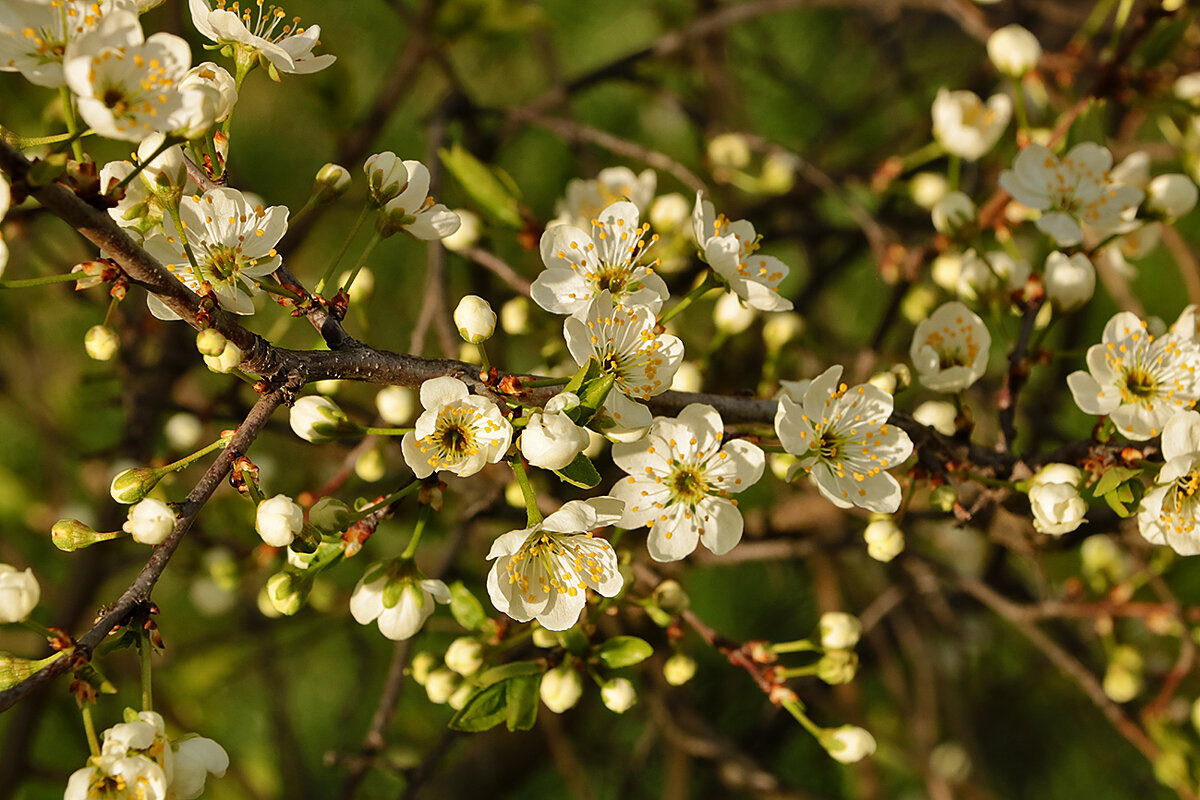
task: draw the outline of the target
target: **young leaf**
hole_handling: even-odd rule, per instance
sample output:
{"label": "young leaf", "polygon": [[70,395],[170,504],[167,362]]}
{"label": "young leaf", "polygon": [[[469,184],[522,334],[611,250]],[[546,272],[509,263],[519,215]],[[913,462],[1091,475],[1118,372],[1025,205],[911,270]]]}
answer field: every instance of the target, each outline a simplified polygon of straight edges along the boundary
{"label": "young leaf", "polygon": [[506,724],[509,731],[530,730],[535,723],[538,711],[540,675],[523,675],[511,679],[505,682],[507,708]]}
{"label": "young leaf", "polygon": [[554,470],[561,480],[581,488],[590,489],[600,484],[601,476],[591,461],[584,453],[579,453],[570,464],[560,470]]}
{"label": "young leaf", "polygon": [[469,630],[480,630],[485,626],[488,618],[480,602],[460,580],[450,586],[451,599],[450,610],[453,617],[461,626]]}
{"label": "young leaf", "polygon": [[649,657],[653,652],[652,646],[644,640],[634,636],[623,635],[611,638],[598,647],[595,652],[601,661],[608,667],[614,669],[635,665]]}

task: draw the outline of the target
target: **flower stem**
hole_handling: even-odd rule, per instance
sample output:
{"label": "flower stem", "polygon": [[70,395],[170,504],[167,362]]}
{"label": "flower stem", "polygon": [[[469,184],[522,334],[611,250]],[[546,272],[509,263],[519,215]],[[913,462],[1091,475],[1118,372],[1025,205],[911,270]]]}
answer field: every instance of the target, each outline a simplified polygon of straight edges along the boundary
{"label": "flower stem", "polygon": [[37,278],[8,281],[0,281],[0,289],[9,289],[26,288],[63,283],[74,281],[82,277],[82,273],[69,272],[67,273],[59,274]]}
{"label": "flower stem", "polygon": [[960,185],[961,169],[961,157],[951,153],[948,157],[948,183],[951,191],[957,191]]}
{"label": "flower stem", "polygon": [[205,280],[187,236],[186,230],[181,219],[178,204],[169,205],[167,210],[173,222],[178,236],[189,262],[194,278],[197,283],[196,292],[199,294],[204,291]]}
{"label": "flower stem", "polygon": [[83,722],[85,732],[90,752],[92,756],[99,756],[101,752],[91,711],[91,704],[83,701],[80,705],[80,710]]}
{"label": "flower stem", "polygon": [[70,137],[72,152],[76,161],[82,161],[84,156],[81,142],[79,141],[80,129],[73,98],[68,87],[62,86],[59,90],[59,95],[64,117]]}
{"label": "flower stem", "polygon": [[367,435],[392,436],[401,436],[415,431],[415,428],[409,427],[386,428],[368,427],[363,429],[363,433]]}
{"label": "flower stem", "polygon": [[338,252],[332,260],[315,288],[314,294],[320,295],[332,277],[342,259],[365,222],[368,214],[371,210],[371,206],[366,203]]}
{"label": "flower stem", "polygon": [[779,654],[802,652],[819,652],[823,649],[806,639],[789,642],[777,643],[769,645],[769,650],[774,653]]}
{"label": "flower stem", "polygon": [[944,154],[944,150],[941,144],[935,140],[902,158],[902,171],[907,172],[930,162]]}
{"label": "flower stem", "polygon": [[28,629],[49,640],[54,640],[59,637],[52,631],[39,623],[29,619],[22,620],[22,625]]}
{"label": "flower stem", "polygon": [[524,496],[527,513],[527,527],[531,528],[541,523],[544,519],[537,506],[536,495],[529,480],[524,464],[519,454],[513,456],[510,460],[512,469]]}
{"label": "flower stem", "polygon": [[256,507],[263,502],[264,498],[259,487],[254,477],[247,470],[238,470],[246,487],[250,498]]}
{"label": "flower stem", "polygon": [[410,494],[422,484],[419,480],[413,480],[402,488],[378,502],[364,508],[360,511],[355,513],[352,521],[358,521],[364,519],[377,511],[390,505]]}
{"label": "flower stem", "polygon": [[177,471],[193,463],[197,460],[210,453],[225,446],[228,442],[232,435],[224,436],[201,449],[174,462],[163,466],[161,469],[169,471]]}
{"label": "flower stem", "polygon": [[819,739],[822,732],[822,729],[810,720],[804,712],[804,708],[802,704],[799,700],[786,700],[782,705],[799,723],[815,737]]}
{"label": "flower stem", "polygon": [[673,307],[668,311],[662,314],[657,321],[657,325],[664,325],[684,310],[705,293],[718,285],[715,273],[710,269],[705,272],[704,279]]}
{"label": "flower stem", "polygon": [[1023,83],[1022,79],[1016,78],[1011,78],[1011,81],[1013,89],[1015,109],[1018,123],[1018,130],[1021,132],[1029,132],[1029,126],[1025,95],[1023,89]]}
{"label": "flower stem", "polygon": [[552,386],[558,386],[567,384],[572,379],[568,377],[562,377],[558,378],[543,378],[532,380],[521,380],[521,388],[534,388]]}
{"label": "flower stem", "polygon": [[142,699],[142,711],[153,711],[152,685],[151,681],[152,669],[151,659],[152,649],[148,631],[139,640],[141,667]]}
{"label": "flower stem", "polygon": [[[413,534],[405,550],[400,557],[402,559],[413,559],[432,509],[430,505],[421,505],[414,528]],[[411,485],[418,485],[417,480]]]}
{"label": "flower stem", "polygon": [[377,230],[371,238],[361,254],[357,262],[351,271],[340,291],[348,293],[351,286],[360,271],[374,250],[384,238]]}

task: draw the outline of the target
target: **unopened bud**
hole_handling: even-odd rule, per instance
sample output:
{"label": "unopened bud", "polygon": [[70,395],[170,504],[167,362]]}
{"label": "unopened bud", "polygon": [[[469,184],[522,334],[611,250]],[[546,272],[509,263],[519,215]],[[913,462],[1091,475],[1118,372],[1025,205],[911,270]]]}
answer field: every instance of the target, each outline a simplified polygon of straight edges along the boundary
{"label": "unopened bud", "polygon": [[762,334],[764,342],[770,351],[777,352],[789,343],[803,334],[806,325],[802,316],[794,312],[778,312],[769,315],[763,326]]}
{"label": "unopened bud", "polygon": [[196,339],[196,346],[201,355],[216,357],[221,355],[224,350],[227,343],[226,337],[216,329],[209,328],[198,332]]}
{"label": "unopened bud", "polygon": [[974,203],[965,193],[955,191],[947,194],[934,206],[931,212],[931,216],[934,228],[939,232],[949,236],[954,236],[964,232],[974,225],[976,214],[976,207]]}
{"label": "unopened bud", "polygon": [[424,686],[428,677],[437,665],[437,658],[430,652],[424,651],[415,655],[411,661],[410,670],[412,677],[417,684]]}
{"label": "unopened bud", "polygon": [[244,353],[237,345],[231,342],[227,342],[218,356],[204,355],[204,362],[209,369],[217,373],[226,374],[238,367],[243,361]]}
{"label": "unopened bud", "polygon": [[163,470],[154,468],[133,468],[125,470],[114,477],[110,485],[110,494],[116,502],[129,505],[139,502],[146,497],[167,473]]}
{"label": "unopened bud", "polygon": [[472,344],[479,344],[491,337],[494,332],[497,318],[488,301],[476,295],[466,295],[461,299],[454,312],[453,316],[455,324],[463,340]]}
{"label": "unopened bud", "polygon": [[281,572],[273,575],[268,579],[266,586],[266,595],[272,607],[281,615],[290,616],[300,610],[307,595],[306,582],[299,580],[290,572]]}
{"label": "unopened bud", "polygon": [[944,513],[948,513],[952,511],[954,506],[957,502],[957,493],[953,486],[947,484],[943,484],[936,487],[931,491],[929,500],[931,507]]}
{"label": "unopened bud", "polygon": [[57,653],[40,660],[31,660],[19,658],[0,651],[0,692],[9,689],[21,683],[54,661],[62,657],[67,657],[61,652]]}
{"label": "unopened bud", "polygon": [[317,205],[324,205],[330,203],[345,194],[351,183],[351,175],[345,167],[334,163],[326,163],[317,172],[313,189],[314,200]]}
{"label": "unopened bud", "polygon": [[582,695],[583,689],[581,675],[568,662],[564,662],[555,668],[546,672],[543,676],[539,688],[539,696],[548,709],[557,714],[561,714],[573,707],[577,704]]}
{"label": "unopened bud", "polygon": [[317,501],[311,508],[309,512],[309,522],[313,528],[323,534],[330,535],[340,534],[350,523],[353,515],[348,505],[340,500],[330,497],[324,497]]}
{"label": "unopened bud", "polygon": [[673,616],[681,614],[690,607],[690,599],[684,588],[675,580],[665,580],[659,584],[653,592],[652,599],[657,606]]}
{"label": "unopened bud", "polygon": [[694,659],[683,653],[675,653],[665,663],[663,669],[664,678],[669,685],[680,686],[690,681],[694,676],[697,670],[697,665]]}
{"label": "unopened bud", "polygon": [[460,637],[453,641],[447,649],[444,659],[446,666],[453,671],[465,677],[473,674],[481,668],[484,662],[483,658],[484,648],[481,642],[473,637]]}
{"label": "unopened bud", "polygon": [[862,632],[862,625],[858,618],[845,612],[827,612],[821,616],[818,627],[822,647],[832,650],[848,650],[853,648],[858,642]]}
{"label": "unopened bud", "polygon": [[622,714],[634,705],[637,700],[636,690],[631,681],[625,678],[616,678],[606,681],[601,688],[601,699],[607,708],[615,713]]}
{"label": "unopened bud", "polygon": [[846,650],[832,650],[823,655],[816,665],[816,673],[819,679],[830,685],[844,684],[852,681],[856,673],[859,661],[859,657],[855,652]]}
{"label": "unopened bud", "polygon": [[435,704],[443,704],[447,703],[458,687],[461,680],[459,676],[447,668],[441,667],[430,672],[426,678],[424,685],[429,700]]}
{"label": "unopened bud", "polygon": [[52,541],[57,548],[66,552],[70,552],[84,548],[96,543],[113,539],[122,534],[118,531],[110,532],[98,532],[78,520],[72,519],[64,519],[57,522],[52,526],[51,533]]}
{"label": "unopened bud", "polygon": [[415,392],[411,389],[399,386],[388,386],[378,392],[376,396],[376,407],[382,419],[390,425],[403,426],[412,420],[417,404]]}
{"label": "unopened bud", "polygon": [[544,649],[549,649],[559,646],[559,640],[555,633],[544,628],[538,627],[533,630],[532,637],[532,641],[535,646]]}
{"label": "unopened bud", "polygon": [[84,339],[85,349],[89,357],[98,361],[108,361],[118,352],[120,342],[117,334],[112,329],[102,325],[93,325],[87,332]]}

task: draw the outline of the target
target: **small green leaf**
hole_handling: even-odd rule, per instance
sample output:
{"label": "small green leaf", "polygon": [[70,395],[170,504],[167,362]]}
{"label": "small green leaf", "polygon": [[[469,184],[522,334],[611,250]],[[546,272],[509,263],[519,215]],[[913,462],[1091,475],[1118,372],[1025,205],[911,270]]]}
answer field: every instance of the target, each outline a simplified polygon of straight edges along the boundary
{"label": "small green leaf", "polygon": [[564,631],[560,631],[556,633],[559,643],[566,649],[568,653],[577,657],[582,657],[587,653],[590,648],[590,643],[586,635],[580,630],[578,626],[574,626]]}
{"label": "small green leaf", "polygon": [[456,142],[452,148],[439,151],[444,166],[455,178],[463,190],[484,215],[496,224],[515,230],[522,230],[523,224],[519,209],[519,199],[514,189],[512,181],[497,168],[485,164]]}
{"label": "small green leaf", "polygon": [[623,635],[611,638],[596,649],[595,653],[606,666],[612,669],[617,669],[634,665],[643,661],[653,653],[653,647],[643,639],[633,636]]}
{"label": "small green leaf", "polygon": [[1140,470],[1118,467],[1110,467],[1099,479],[1093,489],[1093,495],[1097,497],[1103,496],[1116,489],[1119,485],[1140,474]]}
{"label": "small green leaf", "polygon": [[530,730],[536,722],[538,710],[541,675],[525,675],[513,678],[505,682],[507,709],[506,724],[509,731]]}
{"label": "small green leaf", "polygon": [[464,628],[470,630],[480,630],[486,625],[488,618],[481,603],[460,580],[450,586],[451,599],[450,610],[455,620]]}
{"label": "small green leaf", "polygon": [[[568,413],[576,425],[584,426],[593,418],[603,405],[609,393],[613,388],[615,377],[611,374],[603,373],[599,376],[585,381],[576,394],[580,397],[580,405]],[[595,359],[589,359],[589,363],[593,363]]]}
{"label": "small green leaf", "polygon": [[568,383],[564,386],[563,391],[580,395],[581,389],[586,382],[602,377],[603,373],[600,368],[599,362],[593,358],[589,358],[587,362],[578,370]]}
{"label": "small green leaf", "polygon": [[482,686],[488,686],[508,680],[512,678],[541,673],[544,669],[535,662],[521,661],[501,665],[488,669],[479,676],[479,681]]}
{"label": "small green leaf", "polygon": [[453,730],[468,732],[480,732],[491,728],[506,720],[508,715],[506,686],[503,681],[481,688],[469,697],[464,705],[450,720],[449,727]]}
{"label": "small green leaf", "polygon": [[589,489],[596,487],[601,481],[601,477],[591,460],[584,453],[579,453],[570,464],[560,470],[553,470],[562,480],[580,488]]}

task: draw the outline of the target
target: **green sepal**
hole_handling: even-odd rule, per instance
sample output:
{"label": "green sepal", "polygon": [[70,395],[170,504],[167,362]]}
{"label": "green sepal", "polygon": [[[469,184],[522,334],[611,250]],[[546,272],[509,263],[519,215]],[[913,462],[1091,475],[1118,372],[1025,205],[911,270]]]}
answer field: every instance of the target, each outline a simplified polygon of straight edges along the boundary
{"label": "green sepal", "polygon": [[541,674],[536,675],[525,675],[514,678],[506,682],[506,725],[509,731],[526,730],[532,729],[536,721],[538,711]]}
{"label": "green sepal", "polygon": [[456,142],[450,149],[442,148],[439,152],[443,166],[453,175],[463,190],[471,199],[475,205],[493,223],[514,230],[520,230],[524,227],[519,209],[519,194],[511,178],[500,169],[483,163]]}
{"label": "green sepal", "polygon": [[585,656],[590,648],[590,643],[587,637],[577,625],[564,631],[555,632],[560,643],[568,653],[581,658]]}
{"label": "green sepal", "polygon": [[601,476],[591,460],[582,451],[565,467],[560,470],[554,470],[555,474],[563,481],[580,488],[589,489],[596,487],[601,481]]}
{"label": "green sepal", "polygon": [[606,641],[595,650],[596,655],[609,669],[617,669],[638,664],[653,654],[653,648],[649,643],[639,637],[627,635],[620,635]]}
{"label": "green sepal", "polygon": [[509,730],[526,730],[532,727],[536,719],[538,700],[538,689],[543,668],[534,662],[514,662],[489,669],[480,677],[481,687],[469,697],[463,707],[450,720],[449,727],[454,730],[466,732],[477,732],[490,729],[504,721]]}
{"label": "green sepal", "polygon": [[1111,467],[1103,473],[1093,488],[1093,495],[1097,497],[1103,496],[1116,489],[1119,485],[1140,474],[1140,470],[1121,467]]}
{"label": "green sepal", "polygon": [[[79,680],[86,682],[99,694],[116,694],[118,690],[115,685],[100,672],[91,662],[84,664],[75,671],[75,677]],[[46,659],[47,662],[53,659]]]}
{"label": "green sepal", "polygon": [[487,626],[488,618],[481,603],[465,585],[462,581],[457,581],[449,587],[451,596],[450,611],[455,620],[464,628],[468,630],[482,630]]}

